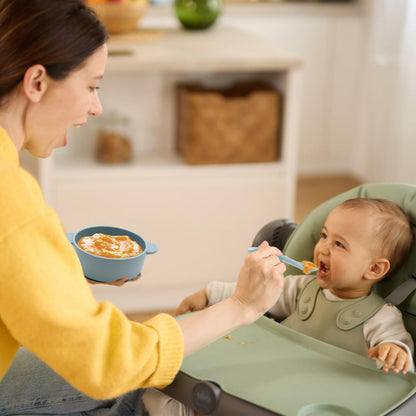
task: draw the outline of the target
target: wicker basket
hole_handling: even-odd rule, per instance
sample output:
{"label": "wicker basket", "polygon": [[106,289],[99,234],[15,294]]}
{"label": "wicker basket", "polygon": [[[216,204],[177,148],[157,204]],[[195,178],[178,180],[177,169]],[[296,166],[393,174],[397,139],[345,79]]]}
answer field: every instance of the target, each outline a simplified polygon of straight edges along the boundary
{"label": "wicker basket", "polygon": [[280,94],[273,88],[267,85],[255,83],[243,83],[224,89],[207,89],[199,85],[178,85],[178,149],[186,162],[190,164],[211,164],[266,162],[277,161],[279,154],[279,144]]}
{"label": "wicker basket", "polygon": [[95,3],[87,1],[88,6],[94,10],[101,21],[107,29],[108,33],[113,34],[129,32],[136,30],[139,20],[143,17],[147,10],[148,6],[148,0],[134,0],[136,1],[112,2]]}

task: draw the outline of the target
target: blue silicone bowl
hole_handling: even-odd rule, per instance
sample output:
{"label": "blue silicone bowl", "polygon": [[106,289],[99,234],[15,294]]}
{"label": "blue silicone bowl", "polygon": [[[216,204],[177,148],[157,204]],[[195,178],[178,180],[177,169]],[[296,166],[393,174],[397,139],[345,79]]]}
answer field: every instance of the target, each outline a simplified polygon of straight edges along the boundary
{"label": "blue silicone bowl", "polygon": [[[147,255],[156,253],[158,249],[157,245],[146,240],[136,233],[126,229],[112,226],[91,226],[72,233],[67,233],[67,237],[74,247],[79,258],[85,275],[88,279],[100,282],[110,282],[125,277],[132,279],[141,274],[144,263]],[[95,255],[87,252],[78,246],[78,242],[82,237],[91,236],[96,233],[101,233],[114,236],[119,235],[126,235],[139,244],[143,251],[139,254],[133,257],[125,258],[108,258]]]}

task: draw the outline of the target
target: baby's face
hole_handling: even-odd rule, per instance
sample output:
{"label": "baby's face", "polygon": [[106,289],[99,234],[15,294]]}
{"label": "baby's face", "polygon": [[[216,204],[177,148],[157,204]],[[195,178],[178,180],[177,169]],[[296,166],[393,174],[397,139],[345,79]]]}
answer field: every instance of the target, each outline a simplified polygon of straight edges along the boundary
{"label": "baby's face", "polygon": [[317,279],[320,286],[329,289],[336,295],[342,298],[355,298],[368,295],[371,288],[371,283],[363,277],[371,266],[375,250],[374,240],[375,236],[374,229],[374,220],[371,216],[367,216],[362,210],[354,209],[346,209],[342,207],[337,207],[329,214],[322,231],[321,237],[314,250],[314,261],[318,266]]}

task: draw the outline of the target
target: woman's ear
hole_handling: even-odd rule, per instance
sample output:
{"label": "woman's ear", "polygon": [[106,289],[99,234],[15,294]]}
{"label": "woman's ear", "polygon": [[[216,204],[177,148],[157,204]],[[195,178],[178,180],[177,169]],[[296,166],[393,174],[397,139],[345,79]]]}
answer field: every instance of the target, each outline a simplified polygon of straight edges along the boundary
{"label": "woman's ear", "polygon": [[23,81],[23,90],[28,99],[33,102],[38,103],[41,99],[45,92],[47,88],[47,82],[48,82],[46,70],[44,66],[39,64],[36,64],[27,69],[24,76]]}
{"label": "woman's ear", "polygon": [[368,270],[365,274],[364,277],[368,280],[379,280],[383,278],[388,272],[390,269],[390,261],[385,258],[378,258],[373,260]]}

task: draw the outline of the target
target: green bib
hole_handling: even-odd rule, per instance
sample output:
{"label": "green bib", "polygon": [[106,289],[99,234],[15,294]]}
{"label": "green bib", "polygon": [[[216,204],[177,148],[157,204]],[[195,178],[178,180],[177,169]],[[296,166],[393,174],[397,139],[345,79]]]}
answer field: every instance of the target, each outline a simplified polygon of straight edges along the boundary
{"label": "green bib", "polygon": [[312,337],[328,343],[362,355],[367,356],[368,348],[366,341],[363,334],[363,324],[370,318],[385,304],[385,300],[372,291],[369,296],[348,300],[338,301],[334,301],[326,299],[315,278],[305,285],[298,293],[296,309],[292,314],[283,321],[282,324]]}

